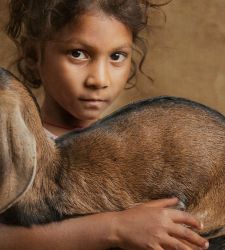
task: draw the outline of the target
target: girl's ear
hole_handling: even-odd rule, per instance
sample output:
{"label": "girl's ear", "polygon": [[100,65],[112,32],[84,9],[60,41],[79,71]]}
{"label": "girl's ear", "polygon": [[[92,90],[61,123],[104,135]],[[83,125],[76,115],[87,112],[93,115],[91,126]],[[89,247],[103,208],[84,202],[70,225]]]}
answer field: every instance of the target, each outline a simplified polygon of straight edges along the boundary
{"label": "girl's ear", "polygon": [[34,137],[30,132],[26,125],[21,112],[19,106],[14,105],[16,98],[9,99],[5,94],[0,100],[0,213],[4,212],[7,209],[13,205],[29,188],[32,185],[36,171],[36,141]]}

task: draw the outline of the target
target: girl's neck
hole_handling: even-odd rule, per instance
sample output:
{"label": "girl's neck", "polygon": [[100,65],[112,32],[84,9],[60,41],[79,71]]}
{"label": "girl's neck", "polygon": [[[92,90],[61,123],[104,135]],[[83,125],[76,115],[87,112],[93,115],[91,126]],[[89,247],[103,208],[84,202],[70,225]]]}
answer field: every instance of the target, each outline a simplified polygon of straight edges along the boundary
{"label": "girl's neck", "polygon": [[74,127],[63,125],[52,122],[49,121],[45,119],[44,121],[43,119],[43,123],[46,125],[54,127],[65,130],[70,131],[76,129],[81,129],[84,127],[77,127],[79,126]]}
{"label": "girl's neck", "polygon": [[83,128],[84,128],[89,126],[81,126],[77,125],[73,127],[74,126],[64,125],[64,123],[61,124],[61,123],[46,119],[43,119],[43,124],[44,128],[45,128],[54,135],[59,136],[60,136],[71,131],[75,130],[79,130]]}
{"label": "girl's neck", "polygon": [[45,128],[52,134],[56,136],[60,136],[64,134],[73,130],[77,130],[82,128],[83,127],[77,128],[79,127],[70,127],[54,123],[50,122],[46,120],[43,120],[43,124],[44,128]]}
{"label": "girl's neck", "polygon": [[84,128],[89,126],[95,121],[83,120],[78,120],[78,119],[67,112],[60,106],[56,103],[53,104],[55,105],[51,105],[46,101],[45,100],[41,109],[41,113],[44,127],[53,134],[59,136],[73,130]]}

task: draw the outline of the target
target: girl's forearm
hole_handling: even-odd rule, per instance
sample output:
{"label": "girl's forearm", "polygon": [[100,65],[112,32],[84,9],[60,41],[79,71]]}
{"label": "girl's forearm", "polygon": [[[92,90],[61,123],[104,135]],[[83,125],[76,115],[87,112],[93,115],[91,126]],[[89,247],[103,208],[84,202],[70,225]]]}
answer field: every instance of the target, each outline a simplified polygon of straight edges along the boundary
{"label": "girl's forearm", "polygon": [[97,250],[105,249],[113,247],[112,213],[103,213],[97,215],[87,216],[74,219],[70,219],[60,222],[43,225],[34,226],[30,228],[19,227],[0,225],[0,250],[5,250],[53,250],[51,249],[60,250]]}

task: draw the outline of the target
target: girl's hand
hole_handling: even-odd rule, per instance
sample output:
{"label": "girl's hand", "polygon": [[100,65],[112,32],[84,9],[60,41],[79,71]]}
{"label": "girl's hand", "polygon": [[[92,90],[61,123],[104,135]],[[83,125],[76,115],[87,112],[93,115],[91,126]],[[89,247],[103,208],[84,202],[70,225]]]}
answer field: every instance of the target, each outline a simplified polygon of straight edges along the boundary
{"label": "girl's hand", "polygon": [[201,229],[201,223],[188,213],[169,208],[167,207],[175,206],[178,202],[177,198],[173,198],[171,199],[165,199],[149,202],[121,212],[116,213],[114,220],[114,241],[117,247],[124,249],[134,250],[145,250],[149,249],[160,250],[190,250],[194,247],[200,247],[200,249],[208,249],[208,241],[200,236],[190,228],[197,229]]}

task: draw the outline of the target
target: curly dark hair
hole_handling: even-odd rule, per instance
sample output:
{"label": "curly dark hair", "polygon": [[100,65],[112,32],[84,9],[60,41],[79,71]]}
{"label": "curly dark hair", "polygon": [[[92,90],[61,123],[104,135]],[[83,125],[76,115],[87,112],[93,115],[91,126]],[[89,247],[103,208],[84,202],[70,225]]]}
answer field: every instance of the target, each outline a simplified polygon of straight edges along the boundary
{"label": "curly dark hair", "polygon": [[[93,8],[96,8],[117,19],[129,28],[132,32],[134,44],[136,45],[136,50],[142,55],[138,67],[132,58],[132,73],[129,80],[135,76],[138,68],[143,74],[142,65],[144,61],[147,50],[147,45],[145,40],[139,36],[140,31],[141,31],[148,27],[149,8],[157,8],[164,4],[155,4],[148,0],[46,0],[9,0],[9,10],[10,18],[6,28],[7,35],[13,40],[17,47],[19,52],[16,62],[17,68],[19,72],[23,77],[25,81],[30,87],[37,88],[41,85],[40,81],[31,69],[27,65],[25,62],[28,56],[26,52],[26,44],[30,41],[44,41],[51,40],[53,34],[65,25],[73,20],[75,20],[87,11]],[[29,56],[32,56],[31,50]]]}

